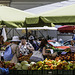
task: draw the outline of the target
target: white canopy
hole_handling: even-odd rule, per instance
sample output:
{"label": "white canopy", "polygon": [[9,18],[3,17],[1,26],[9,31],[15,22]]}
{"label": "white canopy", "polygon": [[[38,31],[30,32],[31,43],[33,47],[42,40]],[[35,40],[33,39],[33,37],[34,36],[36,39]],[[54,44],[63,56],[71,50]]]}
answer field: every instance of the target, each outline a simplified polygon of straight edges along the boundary
{"label": "white canopy", "polygon": [[[53,27],[43,26],[45,27],[29,27],[26,29],[31,30],[57,30],[57,28]],[[27,28],[15,28],[18,30],[22,30]]]}
{"label": "white canopy", "polygon": [[40,14],[44,12],[45,12],[56,9],[62,7],[67,6],[73,4],[75,4],[75,0],[67,0],[69,1],[64,1],[51,4],[46,5],[33,8],[25,10],[23,11],[29,12],[35,14]]}

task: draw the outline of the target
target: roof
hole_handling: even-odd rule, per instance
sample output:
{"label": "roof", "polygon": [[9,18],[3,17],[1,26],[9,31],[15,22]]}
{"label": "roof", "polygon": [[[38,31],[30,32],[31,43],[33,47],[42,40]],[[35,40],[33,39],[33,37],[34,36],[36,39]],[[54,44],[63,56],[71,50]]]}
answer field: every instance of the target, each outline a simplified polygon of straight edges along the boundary
{"label": "roof", "polygon": [[75,4],[75,0],[67,0],[69,1],[64,1],[58,2],[51,4],[49,4],[37,7],[31,8],[23,11],[29,12],[35,14],[39,14],[49,11],[62,7],[69,6],[67,5]]}

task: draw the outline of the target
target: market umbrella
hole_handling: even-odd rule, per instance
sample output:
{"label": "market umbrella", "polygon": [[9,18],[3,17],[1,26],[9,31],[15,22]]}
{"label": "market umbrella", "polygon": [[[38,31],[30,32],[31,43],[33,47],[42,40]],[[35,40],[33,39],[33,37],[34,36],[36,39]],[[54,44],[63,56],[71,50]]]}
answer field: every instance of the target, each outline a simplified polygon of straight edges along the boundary
{"label": "market umbrella", "polygon": [[71,5],[57,9],[56,9],[52,11],[50,11],[40,14],[42,20],[46,23],[75,23],[75,4],[74,4],[72,5]]}
{"label": "market umbrella", "polygon": [[50,11],[45,12],[38,15],[37,16],[29,17],[26,18],[26,23],[29,24],[35,24],[39,23],[40,19],[39,18],[41,18],[41,20],[45,23],[66,23],[64,24],[71,23],[75,23],[75,4],[71,5],[68,6],[64,7],[63,7]]}
{"label": "market umbrella", "polygon": [[75,28],[75,26],[64,25],[64,26],[59,27],[58,30],[59,32],[64,33],[73,33],[73,32]]}
{"label": "market umbrella", "polygon": [[24,25],[25,19],[27,16],[31,16],[35,15],[27,12],[22,11],[18,9],[13,8],[5,6],[0,6],[0,21],[1,25],[6,25],[6,27],[12,27],[10,28],[15,27],[26,27]]}
{"label": "market umbrella", "polygon": [[62,1],[54,3],[44,5],[32,8],[24,10],[24,11],[32,13],[37,15],[41,13],[48,12],[46,11],[51,11],[57,9],[61,7],[64,7],[70,5],[75,4],[75,1],[71,1],[67,0],[69,1]]}

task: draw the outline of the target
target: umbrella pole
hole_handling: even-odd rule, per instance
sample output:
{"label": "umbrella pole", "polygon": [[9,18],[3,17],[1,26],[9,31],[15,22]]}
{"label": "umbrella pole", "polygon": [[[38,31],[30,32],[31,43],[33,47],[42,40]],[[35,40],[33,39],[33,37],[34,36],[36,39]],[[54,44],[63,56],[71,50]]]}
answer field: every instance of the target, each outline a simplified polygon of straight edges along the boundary
{"label": "umbrella pole", "polygon": [[45,39],[46,39],[45,36],[40,32],[42,31],[39,31],[44,38]]}
{"label": "umbrella pole", "polygon": [[28,42],[28,35],[27,24],[26,26],[26,36]]}

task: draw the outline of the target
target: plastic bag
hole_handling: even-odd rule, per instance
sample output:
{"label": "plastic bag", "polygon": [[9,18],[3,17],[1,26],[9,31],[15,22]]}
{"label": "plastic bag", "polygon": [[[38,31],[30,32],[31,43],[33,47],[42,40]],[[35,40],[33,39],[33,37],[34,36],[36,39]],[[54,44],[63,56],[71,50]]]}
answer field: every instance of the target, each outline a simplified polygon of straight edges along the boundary
{"label": "plastic bag", "polygon": [[0,68],[0,75],[8,75],[9,73],[9,69],[8,68],[4,69],[6,68]]}

